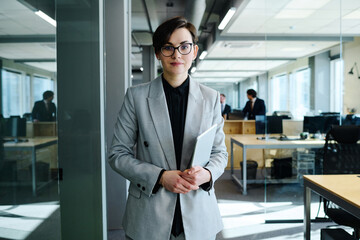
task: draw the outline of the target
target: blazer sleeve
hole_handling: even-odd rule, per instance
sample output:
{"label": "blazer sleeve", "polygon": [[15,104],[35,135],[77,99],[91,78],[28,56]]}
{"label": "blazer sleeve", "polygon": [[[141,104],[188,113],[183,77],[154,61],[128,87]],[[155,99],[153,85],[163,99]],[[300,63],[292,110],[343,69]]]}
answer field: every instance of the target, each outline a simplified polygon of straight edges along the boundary
{"label": "blazer sleeve", "polygon": [[136,111],[134,103],[134,98],[132,94],[131,87],[127,91],[122,107],[118,115],[117,121],[114,130],[114,134],[112,144],[109,150],[109,158],[108,160],[110,165],[114,170],[134,184],[144,193],[148,196],[151,196],[153,189],[157,183],[158,177],[162,169],[152,164],[135,158],[134,147],[137,141],[138,131],[138,124],[136,115]]}
{"label": "blazer sleeve", "polygon": [[244,117],[245,116],[246,116],[249,111],[250,113],[250,110],[249,101],[247,101],[245,106],[243,110]]}
{"label": "blazer sleeve", "polygon": [[262,99],[259,106],[259,115],[265,115],[266,111],[265,103]]}
{"label": "blazer sleeve", "polygon": [[225,141],[225,135],[223,131],[224,121],[223,117],[218,113],[221,113],[220,96],[217,92],[217,96],[213,112],[214,110],[213,119],[213,124],[218,124],[216,133],[209,161],[205,168],[210,171],[212,178],[212,182],[214,182],[222,175],[227,164],[228,159],[228,155],[226,150]]}
{"label": "blazer sleeve", "polygon": [[34,106],[32,110],[32,119],[38,119],[39,106],[38,102],[35,102]]}

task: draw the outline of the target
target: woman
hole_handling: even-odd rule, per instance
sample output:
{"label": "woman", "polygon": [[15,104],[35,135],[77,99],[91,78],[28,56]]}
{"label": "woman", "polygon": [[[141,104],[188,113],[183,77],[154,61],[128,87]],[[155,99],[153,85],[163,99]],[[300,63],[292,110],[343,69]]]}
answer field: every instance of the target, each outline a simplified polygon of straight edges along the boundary
{"label": "woman", "polygon": [[[110,151],[109,161],[112,168],[130,181],[129,194],[123,224],[127,239],[142,240],[161,240],[176,239],[199,240],[215,239],[216,235],[222,228],[222,224],[213,187],[213,183],[221,176],[227,163],[227,154],[224,141],[223,124],[220,109],[220,98],[217,92],[198,83],[190,78],[188,71],[198,52],[197,40],[195,27],[185,19],[181,17],[176,17],[165,22],[158,27],[153,36],[153,44],[156,56],[161,61],[163,68],[163,74],[151,82],[129,88],[127,92],[115,126],[113,142]],[[197,136],[212,126],[218,123],[217,130],[210,158],[206,166],[189,166]]]}

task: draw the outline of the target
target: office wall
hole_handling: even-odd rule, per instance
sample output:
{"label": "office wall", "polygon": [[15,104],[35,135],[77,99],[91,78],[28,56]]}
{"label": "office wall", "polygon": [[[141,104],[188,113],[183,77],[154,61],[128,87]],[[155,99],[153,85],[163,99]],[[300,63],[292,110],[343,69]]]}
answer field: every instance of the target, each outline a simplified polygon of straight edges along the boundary
{"label": "office wall", "polygon": [[357,114],[360,114],[360,79],[357,78],[357,73],[355,68],[354,71],[354,75],[347,74],[348,73],[356,61],[358,65],[358,70],[360,70],[360,37],[356,37],[353,42],[345,43],[343,46],[344,73],[344,86],[343,109],[343,113],[347,115],[348,109],[355,108]]}

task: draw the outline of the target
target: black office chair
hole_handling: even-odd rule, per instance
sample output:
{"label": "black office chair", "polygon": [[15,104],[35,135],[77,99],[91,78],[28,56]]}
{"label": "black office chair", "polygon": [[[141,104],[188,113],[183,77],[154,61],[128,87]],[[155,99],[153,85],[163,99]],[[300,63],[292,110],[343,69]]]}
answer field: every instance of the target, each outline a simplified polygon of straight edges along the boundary
{"label": "black office chair", "polygon": [[[357,144],[360,138],[360,126],[333,126],[326,136],[326,142],[324,147],[323,166],[323,174],[360,174],[360,144]],[[353,234],[358,240],[360,237],[360,219],[354,216],[340,208],[335,204],[324,198],[324,213],[337,224],[351,227],[355,230]]]}

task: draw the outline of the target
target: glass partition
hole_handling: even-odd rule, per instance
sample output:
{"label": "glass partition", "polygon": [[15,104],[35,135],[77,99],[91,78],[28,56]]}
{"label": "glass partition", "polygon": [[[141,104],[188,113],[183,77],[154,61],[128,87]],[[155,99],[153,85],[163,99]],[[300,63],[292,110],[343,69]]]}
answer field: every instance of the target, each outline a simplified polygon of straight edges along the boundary
{"label": "glass partition", "polygon": [[[322,159],[325,134],[333,124],[339,124],[339,114],[344,112],[340,103],[343,97],[342,78],[345,74],[341,67],[343,46],[342,41],[342,18],[345,10],[340,0],[322,1],[313,4],[307,1],[285,1],[284,6],[275,4],[271,1],[267,0],[265,4],[267,13],[272,16],[270,20],[266,22],[263,28],[267,35],[267,44],[280,44],[284,46],[276,53],[269,50],[265,53],[270,62],[275,55],[279,58],[288,58],[287,64],[271,69],[268,76],[269,86],[269,105],[267,114],[272,115],[278,112],[288,112],[291,119],[284,118],[282,122],[283,128],[282,135],[277,135],[275,140],[270,140],[264,145],[268,147],[258,150],[263,152],[265,167],[262,171],[266,173],[265,180],[264,207],[266,224],[298,224],[300,228],[304,217],[303,194],[303,175],[312,174],[322,174]],[[311,219],[320,222],[326,222],[323,207],[319,197],[314,194],[312,198]],[[338,112],[336,120],[330,123],[327,117],[329,112]],[[303,239],[302,232],[295,231],[291,239]]]}
{"label": "glass partition", "polygon": [[2,1],[0,9],[1,20],[0,45],[1,97],[0,134],[0,239],[59,240],[61,236],[60,231],[60,223],[58,178],[57,124],[54,118],[50,121],[40,117],[38,122],[34,122],[33,116],[46,116],[56,112],[53,103],[57,98],[56,93],[52,101],[43,99],[43,93],[48,90],[55,91],[56,79],[56,45],[55,41],[56,27],[38,16],[35,12],[41,10],[51,18],[55,17],[55,9],[51,8],[51,1],[47,1],[46,6],[35,1],[26,0],[22,1]]}

